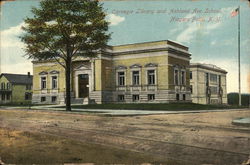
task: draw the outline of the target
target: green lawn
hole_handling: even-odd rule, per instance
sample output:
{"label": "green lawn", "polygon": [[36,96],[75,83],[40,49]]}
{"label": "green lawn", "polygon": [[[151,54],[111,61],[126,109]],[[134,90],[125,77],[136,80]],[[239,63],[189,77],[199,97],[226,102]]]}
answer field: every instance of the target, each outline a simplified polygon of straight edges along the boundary
{"label": "green lawn", "polygon": [[[100,104],[80,105],[72,105],[72,108],[75,109],[111,109],[122,110],[120,109],[129,110],[172,110],[176,111],[181,110],[203,110],[222,109],[230,109],[239,108],[238,106],[220,105],[206,105],[190,103],[157,103],[159,104],[153,103],[140,103],[136,104]],[[61,107],[55,107],[58,108],[64,108],[64,106],[59,106]],[[245,107],[239,107],[242,108],[247,108]]]}

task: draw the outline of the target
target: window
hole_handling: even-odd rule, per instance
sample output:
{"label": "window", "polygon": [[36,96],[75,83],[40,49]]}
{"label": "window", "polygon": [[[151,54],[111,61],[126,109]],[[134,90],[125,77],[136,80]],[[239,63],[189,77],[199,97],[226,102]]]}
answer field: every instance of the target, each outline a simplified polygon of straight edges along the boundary
{"label": "window", "polygon": [[193,92],[193,87],[194,86],[190,85],[190,89],[191,95]]}
{"label": "window", "polygon": [[125,73],[123,72],[118,72],[118,85],[120,86],[124,86],[125,84]]}
{"label": "window", "polygon": [[211,89],[211,94],[217,94],[218,92],[218,87],[216,86],[212,86]]}
{"label": "window", "polygon": [[148,94],[148,100],[151,101],[155,100],[155,94]]}
{"label": "window", "polygon": [[26,90],[31,90],[31,85],[29,84],[27,85],[26,86]]}
{"label": "window", "polygon": [[31,93],[26,92],[25,95],[25,100],[31,100],[32,98],[32,97]]}
{"label": "window", "polygon": [[125,99],[124,95],[118,95],[118,101],[120,101],[121,102],[125,100]]}
{"label": "window", "polygon": [[1,100],[3,100],[4,102],[5,98],[5,94],[2,94],[1,96]]}
{"label": "window", "polygon": [[1,89],[4,90],[5,88],[5,83],[3,81],[1,84]]}
{"label": "window", "polygon": [[183,99],[185,102],[186,98],[186,95],[184,93],[183,95]]}
{"label": "window", "polygon": [[206,85],[208,88],[209,84],[209,75],[210,74],[206,73],[205,78]]}
{"label": "window", "polygon": [[179,98],[179,94],[176,94],[176,99],[177,101],[181,98]]}
{"label": "window", "polygon": [[6,100],[10,100],[10,94],[8,94],[10,93],[6,94]]}
{"label": "window", "polygon": [[221,75],[219,75],[219,86],[221,86]]}
{"label": "window", "polygon": [[135,85],[139,85],[139,71],[133,71],[132,74],[132,84]]}
{"label": "window", "polygon": [[155,70],[148,70],[148,85],[155,85]]}
{"label": "window", "polygon": [[179,85],[179,72],[176,68],[176,70],[174,70],[174,83],[175,85]]}
{"label": "window", "polygon": [[133,102],[139,101],[139,95],[134,95],[132,96]]}
{"label": "window", "polygon": [[41,77],[41,89],[46,89],[46,77]]}
{"label": "window", "polygon": [[11,84],[9,83],[7,83],[7,89],[10,89]]}
{"label": "window", "polygon": [[57,76],[52,76],[52,89],[57,89]]}
{"label": "window", "polygon": [[192,71],[190,71],[190,81],[192,78]]}
{"label": "window", "polygon": [[41,102],[45,102],[46,101],[46,97],[41,97]]}
{"label": "window", "polygon": [[51,102],[53,102],[53,103],[57,101],[57,97],[56,96],[52,96],[51,98]]}
{"label": "window", "polygon": [[185,76],[185,71],[181,71],[181,85],[185,85],[185,79],[186,81]]}
{"label": "window", "polygon": [[210,74],[210,81],[213,82],[217,82],[217,75],[215,74]]}

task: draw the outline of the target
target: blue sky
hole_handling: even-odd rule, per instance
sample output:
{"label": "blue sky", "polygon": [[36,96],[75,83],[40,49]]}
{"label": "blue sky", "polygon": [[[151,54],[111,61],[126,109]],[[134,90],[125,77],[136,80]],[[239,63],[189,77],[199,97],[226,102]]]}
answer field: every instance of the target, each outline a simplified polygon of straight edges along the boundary
{"label": "blue sky", "polygon": [[[250,8],[247,1],[230,0],[206,1],[180,1],[170,1],[102,1],[105,10],[107,14],[107,20],[111,22],[110,27],[110,32],[112,32],[112,38],[109,42],[110,45],[116,45],[150,41],[165,40],[169,39],[178,42],[187,46],[192,54],[192,58],[191,62],[209,63],[214,64],[228,71],[227,80],[228,84],[228,92],[235,92],[238,90],[237,55],[237,39],[238,17],[231,17],[230,13],[240,5],[241,27],[241,48],[242,92],[249,92],[249,84],[247,84],[247,76],[250,72],[250,39]],[[31,6],[38,6],[39,2],[38,0],[21,1],[15,1],[5,2],[1,7],[1,24],[0,28],[1,32],[1,71],[13,73],[26,73],[32,70],[32,65],[30,61],[23,57],[24,53],[21,49],[25,46],[20,41],[18,37],[22,32],[20,28],[23,24],[23,19],[31,16]]]}

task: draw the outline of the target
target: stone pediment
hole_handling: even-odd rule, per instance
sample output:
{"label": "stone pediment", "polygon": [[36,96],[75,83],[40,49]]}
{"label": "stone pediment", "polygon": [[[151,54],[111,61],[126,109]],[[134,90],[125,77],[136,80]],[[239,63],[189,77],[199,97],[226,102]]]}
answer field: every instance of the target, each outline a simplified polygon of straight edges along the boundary
{"label": "stone pediment", "polygon": [[146,67],[157,67],[159,65],[155,63],[149,63],[144,66]]}
{"label": "stone pediment", "polygon": [[48,73],[49,72],[43,71],[38,74],[40,75],[47,75]]}
{"label": "stone pediment", "polygon": [[118,70],[127,69],[127,67],[123,65],[120,65],[115,68]]}
{"label": "stone pediment", "polygon": [[82,64],[82,65],[77,66],[74,70],[90,70],[91,69],[90,66]]}
{"label": "stone pediment", "polygon": [[59,71],[53,70],[48,73],[52,74],[59,74]]}
{"label": "stone pediment", "polygon": [[133,68],[139,68],[143,67],[139,64],[134,64],[130,66],[131,70]]}

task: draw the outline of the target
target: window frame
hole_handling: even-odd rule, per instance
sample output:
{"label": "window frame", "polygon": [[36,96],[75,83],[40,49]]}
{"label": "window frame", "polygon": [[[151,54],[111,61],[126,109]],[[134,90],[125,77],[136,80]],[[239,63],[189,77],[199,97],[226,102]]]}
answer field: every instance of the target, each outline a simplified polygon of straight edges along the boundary
{"label": "window frame", "polygon": [[[58,89],[58,75],[53,75],[51,76],[51,89],[55,90],[54,89]],[[53,79],[53,78],[56,78],[56,79]],[[54,82],[56,82],[55,84]],[[55,81],[56,80],[56,81]]]}
{"label": "window frame", "polygon": [[29,92],[25,92],[25,100],[32,100],[32,94]]}
{"label": "window frame", "polygon": [[[124,102],[125,100],[125,95],[124,94],[121,94],[117,95],[117,101],[120,102]],[[123,99],[120,98],[124,97],[123,98]]]}
{"label": "window frame", "polygon": [[[147,85],[157,85],[156,81],[157,83],[156,79],[157,81],[156,76],[156,69],[150,68],[151,69],[147,69],[146,73],[147,77],[146,75],[147,81]],[[154,72],[153,77],[153,83],[151,83],[150,78],[152,75],[151,76],[149,72],[151,71],[154,71],[153,74]]]}
{"label": "window frame", "polygon": [[[132,69],[131,72],[131,85],[134,86],[139,86],[141,83],[141,71],[138,69]],[[138,74],[135,79],[134,72],[138,72]]]}
{"label": "window frame", "polygon": [[[180,71],[180,85],[186,85],[186,70],[182,69]],[[183,73],[185,74],[182,74]]]}
{"label": "window frame", "polygon": [[[155,94],[148,94],[148,101],[154,101],[155,100]],[[152,95],[153,97],[151,98]],[[152,98],[153,98],[153,99]]]}
{"label": "window frame", "polygon": [[[126,84],[126,76],[125,71],[118,71],[116,72],[117,74],[116,73],[117,81],[117,86],[125,86]],[[120,78],[123,77],[123,81],[120,81]],[[118,74],[123,73],[123,76],[121,76]],[[124,83],[121,83],[122,82]]]}
{"label": "window frame", "polygon": [[133,94],[132,97],[132,101],[135,102],[139,102],[140,100],[140,95],[138,94]]}
{"label": "window frame", "polygon": [[7,90],[11,89],[11,83],[9,82],[6,83],[6,88]]}
{"label": "window frame", "polygon": [[[174,68],[174,85],[180,85],[180,79],[179,81],[180,77],[179,74],[180,76],[179,72],[180,72],[178,68]],[[177,70],[177,74],[176,76],[176,72]]]}
{"label": "window frame", "polygon": [[[51,102],[53,103],[57,102],[57,96],[51,96]],[[55,99],[54,100],[54,98],[55,98]]]}
{"label": "window frame", "polygon": [[1,90],[5,90],[5,83],[3,81],[1,84]]}
{"label": "window frame", "polygon": [[[42,90],[46,90],[47,88],[47,76],[40,76],[40,89]],[[45,78],[45,87],[43,87],[43,83],[42,79]]]}
{"label": "window frame", "polygon": [[[40,101],[42,102],[46,102],[46,97],[45,96],[41,96]],[[43,98],[44,98],[44,99],[43,100]]]}

